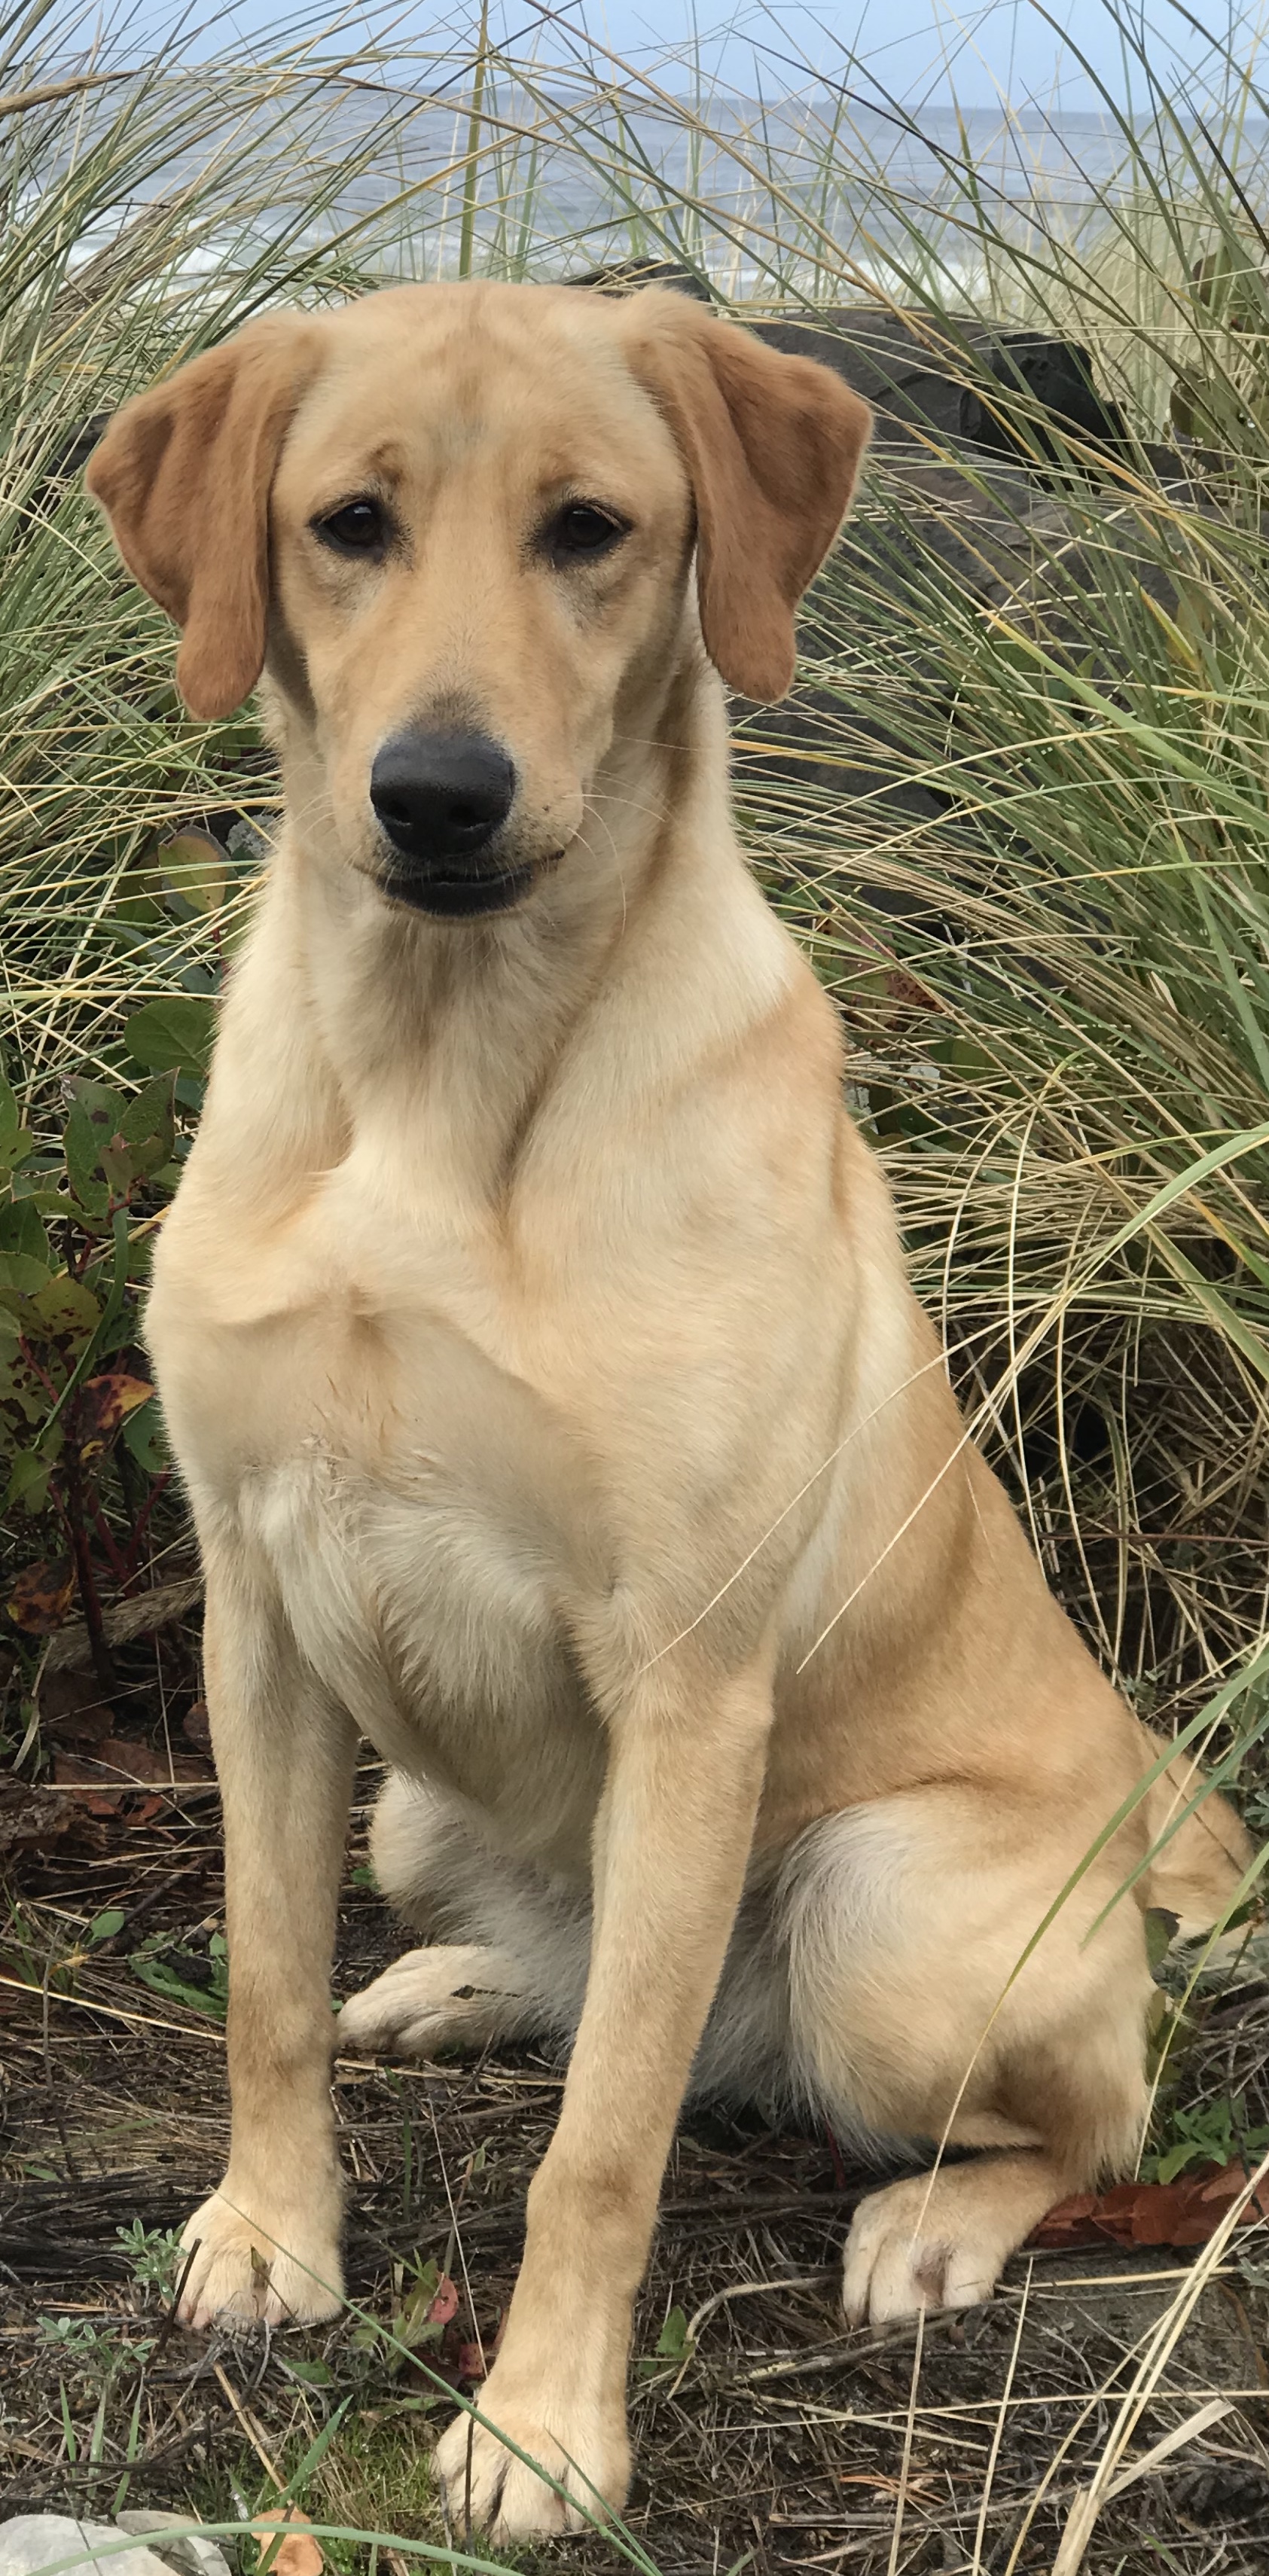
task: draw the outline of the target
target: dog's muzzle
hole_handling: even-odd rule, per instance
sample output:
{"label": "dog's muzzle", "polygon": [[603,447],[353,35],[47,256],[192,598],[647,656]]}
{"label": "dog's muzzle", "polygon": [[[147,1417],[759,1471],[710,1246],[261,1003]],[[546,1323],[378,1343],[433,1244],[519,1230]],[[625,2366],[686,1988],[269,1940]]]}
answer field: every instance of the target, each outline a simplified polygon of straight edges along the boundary
{"label": "dog's muzzle", "polygon": [[478,733],[409,731],[391,738],[377,753],[370,776],[370,802],[392,855],[381,880],[388,895],[438,917],[460,918],[504,909],[519,900],[533,879],[532,865],[510,864],[494,847],[514,804],[517,782],[513,761],[494,741]]}

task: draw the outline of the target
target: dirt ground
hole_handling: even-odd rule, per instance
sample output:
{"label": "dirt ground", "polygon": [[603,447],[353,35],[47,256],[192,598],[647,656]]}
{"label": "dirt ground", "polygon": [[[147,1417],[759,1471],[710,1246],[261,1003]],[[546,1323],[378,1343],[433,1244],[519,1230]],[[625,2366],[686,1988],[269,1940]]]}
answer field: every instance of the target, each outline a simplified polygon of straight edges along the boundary
{"label": "dirt ground", "polygon": [[[563,2075],[532,2051],[465,2066],[337,2067],[335,2088],[349,2178],[349,2313],[314,2334],[194,2339],[171,2324],[172,2252],[162,2241],[219,2176],[226,2144],[218,1811],[198,1694],[196,1617],[125,1650],[127,1708],[102,1711],[82,1673],[43,1674],[44,1776],[0,1784],[9,1899],[0,1931],[0,2519],[28,2510],[170,2506],[233,2522],[292,2491],[315,2521],[445,2546],[426,2461],[448,2402],[436,2378],[473,2392],[515,2278],[527,2180],[549,2137]],[[627,2516],[630,2552],[669,2576],[814,2567],[896,2576],[902,2571],[1050,2570],[1074,2501],[1125,2426],[1119,2477],[1181,2427],[1185,2437],[1103,2504],[1083,2563],[1098,2576],[1262,2576],[1269,2567],[1269,2247],[1264,2226],[1245,2230],[1227,2259],[1144,2248],[1024,2253],[990,2306],[923,2327],[847,2333],[836,2303],[837,2254],[866,2175],[844,2164],[833,2141],[696,2116],[677,2139],[637,2328],[632,2393],[639,2473]],[[1191,2080],[1195,2095],[1251,2084],[1264,2067],[1269,1993],[1247,1979],[1209,2012]],[[367,1768],[349,1854],[335,1985],[342,1996],[384,1962],[398,1939],[363,1867],[362,1829],[376,1774]],[[541,2552],[542,2564],[599,2569],[620,2563],[611,2540],[590,2535]],[[328,2540],[327,2557],[344,2572],[366,2564],[355,2541]]]}

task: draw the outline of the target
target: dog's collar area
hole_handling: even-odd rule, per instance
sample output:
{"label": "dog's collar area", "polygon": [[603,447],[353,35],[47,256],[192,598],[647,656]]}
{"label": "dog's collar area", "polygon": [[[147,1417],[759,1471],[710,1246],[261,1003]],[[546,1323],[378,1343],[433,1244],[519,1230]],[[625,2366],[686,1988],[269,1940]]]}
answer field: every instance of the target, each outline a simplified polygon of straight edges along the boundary
{"label": "dog's collar area", "polygon": [[500,872],[480,875],[474,873],[447,878],[438,875],[386,873],[379,882],[389,900],[437,919],[458,920],[509,910],[529,892],[536,872],[531,864]]}

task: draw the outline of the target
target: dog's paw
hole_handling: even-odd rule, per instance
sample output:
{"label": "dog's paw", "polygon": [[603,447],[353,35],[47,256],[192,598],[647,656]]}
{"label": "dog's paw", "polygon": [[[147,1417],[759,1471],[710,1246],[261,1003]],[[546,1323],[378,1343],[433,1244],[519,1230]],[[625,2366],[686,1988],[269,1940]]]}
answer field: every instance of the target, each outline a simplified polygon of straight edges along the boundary
{"label": "dog's paw", "polygon": [[198,2330],[211,2326],[220,2317],[279,2325],[319,2323],[337,2315],[344,2300],[337,2203],[332,2215],[279,2207],[248,2215],[249,2199],[237,2192],[229,2176],[187,2223],[180,2243],[188,2262],[179,2309],[182,2322]]}
{"label": "dog's paw", "polygon": [[1011,2201],[993,2202],[992,2179],[1006,2161],[962,2166],[897,2182],[866,2198],[856,2210],[843,2257],[843,2305],[849,2323],[878,2326],[916,2314],[921,2308],[950,2309],[980,2304],[990,2298],[1006,2258],[1032,2222],[1029,2214],[1020,2227]]}
{"label": "dog's paw", "polygon": [[464,2414],[454,2419],[437,2448],[436,2461],[452,2529],[464,2535],[482,2529],[495,2545],[579,2530],[623,2506],[630,2480],[630,2450],[621,2398],[606,2403],[571,2391],[557,2396],[545,2384],[531,2391],[502,2377],[497,2365],[480,2395],[480,2422]]}
{"label": "dog's paw", "polygon": [[476,2050],[521,2028],[524,2015],[523,1987],[514,1962],[503,1952],[479,1945],[437,1945],[408,1952],[344,2004],[336,2023],[336,2050],[356,2054],[386,2053],[427,2058],[447,2049]]}

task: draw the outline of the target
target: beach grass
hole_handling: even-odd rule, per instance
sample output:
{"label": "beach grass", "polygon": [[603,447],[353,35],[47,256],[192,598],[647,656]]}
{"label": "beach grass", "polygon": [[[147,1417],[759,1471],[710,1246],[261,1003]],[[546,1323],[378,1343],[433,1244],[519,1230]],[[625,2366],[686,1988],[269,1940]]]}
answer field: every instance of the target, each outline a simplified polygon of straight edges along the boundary
{"label": "beach grass", "polygon": [[[798,63],[775,22],[760,22],[743,97],[712,80],[704,41],[659,65],[624,61],[554,19],[512,49],[481,18],[456,20],[412,53],[397,29],[298,21],[252,59],[188,28],[144,52],[127,21],[68,43],[64,16],[38,6],[0,26],[0,398],[5,464],[0,493],[0,926],[5,984],[2,1066],[35,1137],[55,1150],[72,1077],[138,1086],[126,1023],[148,999],[213,999],[257,892],[277,785],[253,714],[196,726],[174,695],[170,628],[121,574],[79,476],[93,424],[122,398],[274,301],[328,301],[401,276],[559,277],[625,258],[676,261],[741,319],[778,308],[816,316],[865,302],[905,312],[999,427],[1009,462],[923,440],[920,465],[879,443],[848,536],[810,603],[795,725],[745,714],[737,774],[742,821],[761,880],[844,1013],[852,1108],[889,1169],[919,1290],[944,1327],[954,1379],[1050,1577],[1118,1686],[1165,1732],[1195,1726],[1269,1851],[1269,1693],[1262,1678],[1269,1571],[1269,589],[1264,509],[1269,427],[1269,106],[1251,38],[1214,46],[1203,88],[1181,95],[1124,17],[1134,110],[1108,95],[1091,164],[1039,114],[930,119],[889,97],[865,58]],[[961,2555],[924,2559],[938,2515],[910,2474],[921,2345],[908,2409],[889,2389],[891,2494],[861,2568],[1031,2566],[1034,2531],[1075,2528],[1057,2436],[994,2451]],[[1090,2567],[1205,2566],[1174,2515],[1160,2561],[1111,2493],[1136,2404],[1125,2375],[1092,2378],[1079,2474]],[[972,323],[1073,337],[1123,421],[1113,449],[1053,429],[1027,383],[986,372]],[[391,2488],[391,2439],[362,2417],[305,2472],[305,2500],[345,2531]],[[1255,1983],[1241,2023],[1188,2059],[1189,2104],[1264,2115]],[[21,1655],[2,1724],[25,1780],[47,1763]],[[1141,2368],[1152,2389],[1183,2346],[1193,2281],[1179,2281]],[[14,1507],[5,1524],[9,1583],[50,1542],[36,1515]],[[1010,2443],[1032,2397],[1023,2370],[999,2398]],[[1219,2248],[1203,2264],[1251,2302],[1257,2282]],[[732,2532],[713,2469],[700,2529]],[[179,1561],[182,1525],[170,1494],[154,1526]],[[664,2566],[693,2563],[678,2528]],[[225,2504],[208,2463],[200,2500]]]}

